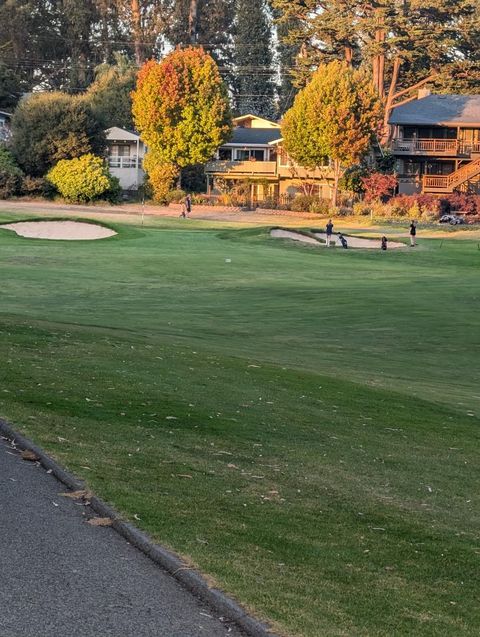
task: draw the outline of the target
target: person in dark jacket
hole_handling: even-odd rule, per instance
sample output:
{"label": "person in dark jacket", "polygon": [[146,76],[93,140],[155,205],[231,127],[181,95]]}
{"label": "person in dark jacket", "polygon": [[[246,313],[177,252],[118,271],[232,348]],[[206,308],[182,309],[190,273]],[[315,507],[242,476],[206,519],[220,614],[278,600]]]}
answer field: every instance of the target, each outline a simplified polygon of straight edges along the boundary
{"label": "person in dark jacket", "polygon": [[187,194],[186,198],[185,199],[185,209],[187,217],[191,212],[192,208],[192,199],[190,194]]}
{"label": "person in dark jacket", "polygon": [[417,223],[414,219],[410,225],[410,233],[409,231],[410,237],[410,246],[413,247],[416,245],[416,231]]}
{"label": "person in dark jacket", "polygon": [[331,218],[326,225],[326,246],[329,247],[330,245],[331,239],[333,232],[333,226],[334,228]]}
{"label": "person in dark jacket", "polygon": [[387,251],[387,244],[388,240],[386,236],[383,236],[381,239],[381,250]]}

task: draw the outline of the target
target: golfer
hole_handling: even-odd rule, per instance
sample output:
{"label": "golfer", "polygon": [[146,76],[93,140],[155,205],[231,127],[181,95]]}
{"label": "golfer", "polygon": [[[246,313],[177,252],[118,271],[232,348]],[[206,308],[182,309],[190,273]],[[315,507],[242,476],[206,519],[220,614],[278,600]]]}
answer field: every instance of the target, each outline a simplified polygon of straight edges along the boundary
{"label": "golfer", "polygon": [[330,245],[331,239],[333,232],[333,226],[334,228],[331,218],[326,225],[326,246],[329,247]]}
{"label": "golfer", "polygon": [[416,224],[417,224],[416,220],[413,220],[410,225],[410,246],[413,247],[416,245]]}
{"label": "golfer", "polygon": [[381,239],[381,250],[387,251],[387,246],[388,240],[386,236],[383,236]]}
{"label": "golfer", "polygon": [[192,206],[192,199],[190,194],[187,194],[186,198],[185,199],[185,206],[186,216],[189,216],[190,212],[191,214]]}

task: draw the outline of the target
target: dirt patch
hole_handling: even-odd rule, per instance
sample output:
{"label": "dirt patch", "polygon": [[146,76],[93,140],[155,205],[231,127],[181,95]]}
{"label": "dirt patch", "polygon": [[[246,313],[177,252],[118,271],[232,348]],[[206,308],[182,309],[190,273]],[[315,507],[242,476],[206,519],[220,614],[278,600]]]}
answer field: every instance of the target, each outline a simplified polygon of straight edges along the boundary
{"label": "dirt patch", "polygon": [[116,232],[106,227],[97,224],[73,221],[34,221],[30,222],[18,222],[1,225],[0,228],[13,231],[18,235],[26,238],[75,241],[82,240],[94,240],[107,238],[116,235]]}
{"label": "dirt patch", "polygon": [[[357,237],[350,235],[344,235],[349,248],[378,249],[381,249],[381,239],[379,238],[372,239]],[[388,249],[397,249],[406,247],[405,243],[388,240]],[[314,235],[320,239],[326,240],[326,233],[315,232]],[[337,235],[333,234],[332,239],[337,245],[340,245]]]}
{"label": "dirt patch", "polygon": [[298,232],[280,229],[272,229],[270,233],[271,236],[277,238],[288,238],[293,240],[315,245],[318,246],[322,245],[319,241],[312,237],[310,237]]}

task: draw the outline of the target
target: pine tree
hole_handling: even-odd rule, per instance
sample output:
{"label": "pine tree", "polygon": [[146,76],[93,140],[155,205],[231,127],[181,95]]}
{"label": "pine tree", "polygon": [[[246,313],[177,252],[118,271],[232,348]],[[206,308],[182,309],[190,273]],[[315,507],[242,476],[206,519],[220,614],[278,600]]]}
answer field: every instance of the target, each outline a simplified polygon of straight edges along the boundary
{"label": "pine tree", "polygon": [[234,93],[236,112],[240,114],[252,113],[273,120],[277,114],[275,95],[275,71],[273,64],[272,25],[265,0],[237,0],[236,7],[236,25],[234,39],[235,76]]}
{"label": "pine tree", "polygon": [[444,0],[437,2],[430,0],[373,0],[367,3],[360,0],[272,0],[274,6],[281,16],[280,23],[295,20],[300,27],[290,31],[285,38],[287,43],[301,45],[303,55],[297,74],[297,81],[301,85],[309,75],[304,72],[333,59],[340,59],[356,65],[364,64],[370,68],[379,93],[388,92],[394,79],[393,91],[409,87],[457,58],[470,59],[477,55],[478,19],[479,6],[477,0]]}
{"label": "pine tree", "polygon": [[168,40],[174,45],[200,45],[212,56],[221,68],[223,76],[228,78],[232,71],[232,54],[231,37],[235,12],[234,7],[234,0],[175,0],[172,17],[167,32]]}

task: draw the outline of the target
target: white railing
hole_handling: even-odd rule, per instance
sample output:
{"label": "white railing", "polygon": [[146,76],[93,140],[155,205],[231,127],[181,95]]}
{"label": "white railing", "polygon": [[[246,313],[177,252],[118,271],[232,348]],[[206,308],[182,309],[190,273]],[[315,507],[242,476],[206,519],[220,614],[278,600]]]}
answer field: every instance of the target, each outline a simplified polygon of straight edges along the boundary
{"label": "white railing", "polygon": [[207,163],[206,168],[206,172],[211,173],[223,173],[251,175],[275,175],[277,166],[276,162],[272,161],[255,161],[251,160],[243,161],[212,161]]}
{"label": "white railing", "polygon": [[[121,168],[126,169],[137,168],[137,157],[113,156],[108,156],[108,163],[109,167],[114,168]],[[138,166],[140,169],[142,165],[142,161],[140,157],[138,160]]]}

